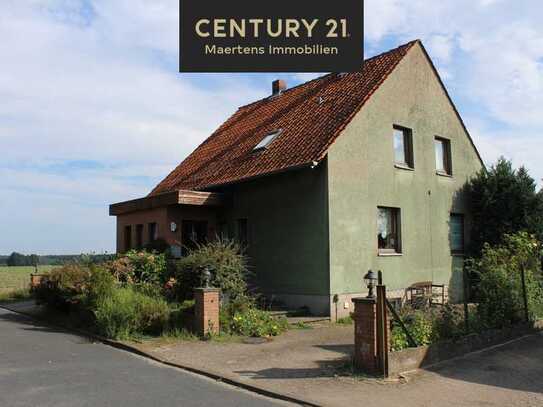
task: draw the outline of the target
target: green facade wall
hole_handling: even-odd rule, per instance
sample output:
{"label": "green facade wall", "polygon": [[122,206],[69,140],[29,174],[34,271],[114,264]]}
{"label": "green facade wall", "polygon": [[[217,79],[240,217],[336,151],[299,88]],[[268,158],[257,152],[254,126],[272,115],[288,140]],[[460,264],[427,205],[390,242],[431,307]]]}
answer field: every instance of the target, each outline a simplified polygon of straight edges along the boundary
{"label": "green facade wall", "polygon": [[326,166],[320,166],[314,169],[308,168],[291,171],[238,184],[224,191],[231,195],[231,203],[219,218],[219,222],[227,222],[230,235],[235,235],[237,219],[246,218],[248,223],[249,240],[247,252],[252,265],[258,287],[266,294],[304,295],[311,296],[328,295],[329,291],[328,249],[326,175]]}
{"label": "green facade wall", "polygon": [[[461,281],[462,258],[450,254],[448,221],[451,212],[466,214],[466,229],[469,229],[469,209],[461,190],[467,179],[482,167],[477,153],[432,69],[420,45],[416,45],[401,62],[347,127],[328,151],[329,226],[330,240],[330,294],[349,294],[365,292],[362,278],[367,269],[382,270],[387,289],[402,289],[415,282],[428,281],[450,285],[450,296],[458,298]],[[397,207],[401,210],[402,256],[379,256],[377,246],[377,206]],[[393,125],[404,126],[413,130],[414,171],[395,168],[393,161]],[[451,139],[452,177],[436,175],[434,144],[435,135]]]}

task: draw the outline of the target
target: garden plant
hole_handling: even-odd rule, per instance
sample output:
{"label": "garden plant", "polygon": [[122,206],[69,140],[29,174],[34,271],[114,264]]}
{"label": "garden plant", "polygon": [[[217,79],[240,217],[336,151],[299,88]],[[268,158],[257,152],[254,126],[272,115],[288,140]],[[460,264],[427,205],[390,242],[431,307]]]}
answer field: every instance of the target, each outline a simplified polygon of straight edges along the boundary
{"label": "garden plant", "polygon": [[277,335],[287,329],[286,319],[273,317],[268,313],[257,308],[256,298],[248,293],[247,280],[249,276],[248,263],[238,244],[232,241],[220,239],[198,246],[181,259],[170,258],[167,253],[150,252],[143,250],[133,250],[103,263],[85,262],[71,263],[52,270],[35,291],[36,300],[51,309],[68,313],[88,323],[96,332],[109,338],[122,339],[162,335],[172,337],[186,337],[191,328],[194,303],[192,296],[193,289],[203,284],[203,269],[211,270],[211,284],[220,289],[223,295],[220,316],[222,331],[230,335],[268,337]]}

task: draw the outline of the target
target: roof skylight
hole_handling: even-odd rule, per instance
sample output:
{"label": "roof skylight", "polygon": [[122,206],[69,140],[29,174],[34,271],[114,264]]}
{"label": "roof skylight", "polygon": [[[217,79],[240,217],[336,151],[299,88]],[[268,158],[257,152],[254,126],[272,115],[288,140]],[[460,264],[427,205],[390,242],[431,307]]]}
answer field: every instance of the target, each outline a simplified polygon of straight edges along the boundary
{"label": "roof skylight", "polygon": [[280,129],[266,135],[253,149],[253,151],[261,150],[262,149],[266,149],[269,145],[282,131],[281,129]]}

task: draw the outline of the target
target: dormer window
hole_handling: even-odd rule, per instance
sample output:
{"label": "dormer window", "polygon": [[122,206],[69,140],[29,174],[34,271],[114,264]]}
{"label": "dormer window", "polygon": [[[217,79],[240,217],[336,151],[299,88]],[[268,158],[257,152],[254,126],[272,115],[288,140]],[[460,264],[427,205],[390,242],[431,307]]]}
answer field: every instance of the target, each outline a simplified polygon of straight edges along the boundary
{"label": "dormer window", "polygon": [[257,151],[259,150],[266,149],[272,142],[282,131],[281,129],[280,129],[266,135],[253,149],[253,151]]}

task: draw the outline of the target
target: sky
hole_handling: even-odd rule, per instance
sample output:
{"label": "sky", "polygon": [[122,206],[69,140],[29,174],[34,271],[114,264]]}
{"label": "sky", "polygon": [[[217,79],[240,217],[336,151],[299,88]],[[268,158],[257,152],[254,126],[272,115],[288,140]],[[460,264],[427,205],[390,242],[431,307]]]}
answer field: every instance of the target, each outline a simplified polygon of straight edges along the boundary
{"label": "sky", "polygon": [[[178,69],[178,0],[0,0],[0,255],[12,252],[51,254],[115,251],[115,218],[108,216],[108,204],[144,196],[239,106],[270,94],[272,79],[283,78],[290,87],[312,78],[316,74],[179,74]],[[543,179],[542,141],[543,137],[543,26],[540,21],[543,5],[541,0],[365,0],[365,55],[371,56],[417,38],[421,39],[435,63],[485,162],[490,164],[502,155],[512,160],[515,166],[525,165],[536,180]]]}

